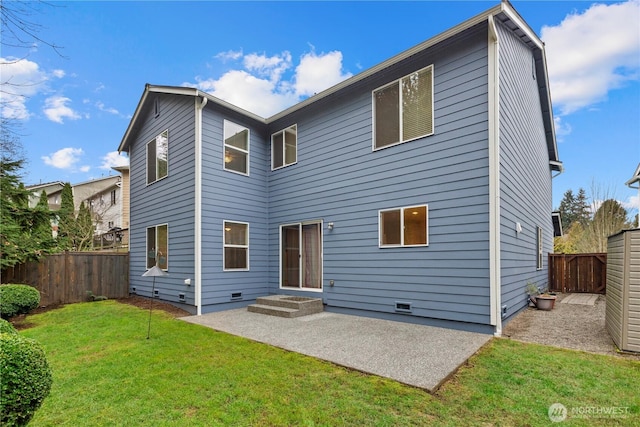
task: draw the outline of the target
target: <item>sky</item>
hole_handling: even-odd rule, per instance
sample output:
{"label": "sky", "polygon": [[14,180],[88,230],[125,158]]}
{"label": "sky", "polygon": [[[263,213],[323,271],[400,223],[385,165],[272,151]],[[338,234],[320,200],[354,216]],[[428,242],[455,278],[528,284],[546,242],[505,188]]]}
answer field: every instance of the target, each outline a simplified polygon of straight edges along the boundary
{"label": "sky", "polygon": [[[328,2],[262,2],[82,1],[21,4],[4,0],[5,5],[24,9],[23,19],[34,26],[29,27],[40,40],[27,39],[28,45],[8,46],[11,38],[4,26],[0,53],[1,115],[20,125],[18,133],[28,159],[22,178],[26,185],[55,181],[77,183],[117,173],[110,168],[129,163],[125,153],[116,152],[146,84],[196,87],[265,118],[420,43],[498,4],[494,1]],[[553,179],[553,208],[557,208],[566,190],[584,188],[588,195],[617,198],[632,215],[638,212],[638,191],[625,186],[640,163],[640,0],[616,1],[513,1],[512,5],[545,43],[558,149],[566,171]]]}

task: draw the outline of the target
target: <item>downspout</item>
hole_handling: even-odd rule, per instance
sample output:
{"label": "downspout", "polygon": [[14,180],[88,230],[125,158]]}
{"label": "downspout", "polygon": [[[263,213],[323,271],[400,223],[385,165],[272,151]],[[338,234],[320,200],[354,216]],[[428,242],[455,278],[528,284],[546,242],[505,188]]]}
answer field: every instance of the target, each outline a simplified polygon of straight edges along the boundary
{"label": "downspout", "polygon": [[489,247],[490,257],[489,264],[490,306],[490,321],[494,328],[494,336],[502,336],[501,289],[500,237],[500,154],[499,91],[499,39],[493,15],[488,17],[488,117],[489,173]]}
{"label": "downspout", "polygon": [[208,101],[208,97],[202,96],[202,100],[196,95],[195,102],[195,184],[195,195],[194,208],[195,212],[194,243],[194,282],[194,292],[196,311],[196,315],[202,315],[202,300],[201,296],[202,292],[202,227],[202,112]]}

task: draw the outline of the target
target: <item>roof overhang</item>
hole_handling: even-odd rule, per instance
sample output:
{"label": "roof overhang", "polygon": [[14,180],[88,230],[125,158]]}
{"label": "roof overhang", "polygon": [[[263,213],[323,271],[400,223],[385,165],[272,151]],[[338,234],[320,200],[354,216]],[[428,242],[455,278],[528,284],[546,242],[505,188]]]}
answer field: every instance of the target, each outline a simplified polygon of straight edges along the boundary
{"label": "roof overhang", "polygon": [[637,189],[640,188],[640,164],[639,164],[632,178],[628,180],[625,184],[627,186],[631,188]]}

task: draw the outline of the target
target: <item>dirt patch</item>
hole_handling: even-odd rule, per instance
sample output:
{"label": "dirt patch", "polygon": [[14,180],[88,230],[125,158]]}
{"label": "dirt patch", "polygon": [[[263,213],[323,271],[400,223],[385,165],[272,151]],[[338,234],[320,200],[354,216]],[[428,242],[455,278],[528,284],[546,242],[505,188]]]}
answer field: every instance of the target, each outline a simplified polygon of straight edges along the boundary
{"label": "dirt patch", "polygon": [[620,353],[607,332],[605,324],[606,295],[599,295],[594,306],[560,303],[570,294],[559,294],[553,310],[545,311],[530,307],[519,314],[503,328],[503,336],[517,340],[583,351],[603,354],[640,360],[640,354]]}
{"label": "dirt patch", "polygon": [[127,298],[116,299],[118,302],[135,306],[147,310],[151,309],[154,310],[162,310],[169,314],[175,318],[189,316],[193,315],[187,311],[168,303],[139,296],[134,295]]}
{"label": "dirt patch", "polygon": [[[115,300],[121,303],[135,306],[148,311],[150,308],[155,311],[163,311],[175,318],[189,316],[192,314],[169,303],[134,295],[126,298],[119,298]],[[29,320],[32,315],[46,312],[58,309],[64,307],[64,304],[50,304],[52,305],[38,307],[29,313],[16,316],[10,319],[9,320],[17,330],[23,330],[34,326]],[[151,308],[151,302],[153,305]]]}

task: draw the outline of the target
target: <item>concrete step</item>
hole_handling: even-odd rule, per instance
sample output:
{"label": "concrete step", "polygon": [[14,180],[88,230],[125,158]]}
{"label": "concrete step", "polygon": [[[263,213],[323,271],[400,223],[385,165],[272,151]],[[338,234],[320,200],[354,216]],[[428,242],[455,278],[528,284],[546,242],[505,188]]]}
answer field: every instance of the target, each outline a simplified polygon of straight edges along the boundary
{"label": "concrete step", "polygon": [[318,298],[303,297],[299,297],[287,295],[270,295],[272,296],[261,297],[257,298],[256,303],[248,306],[248,311],[290,318],[323,312],[323,306],[322,299]]}
{"label": "concrete step", "polygon": [[291,308],[274,306],[272,305],[252,304],[247,307],[249,312],[251,312],[269,315],[286,318],[292,318],[299,317],[305,314],[300,310]]}

